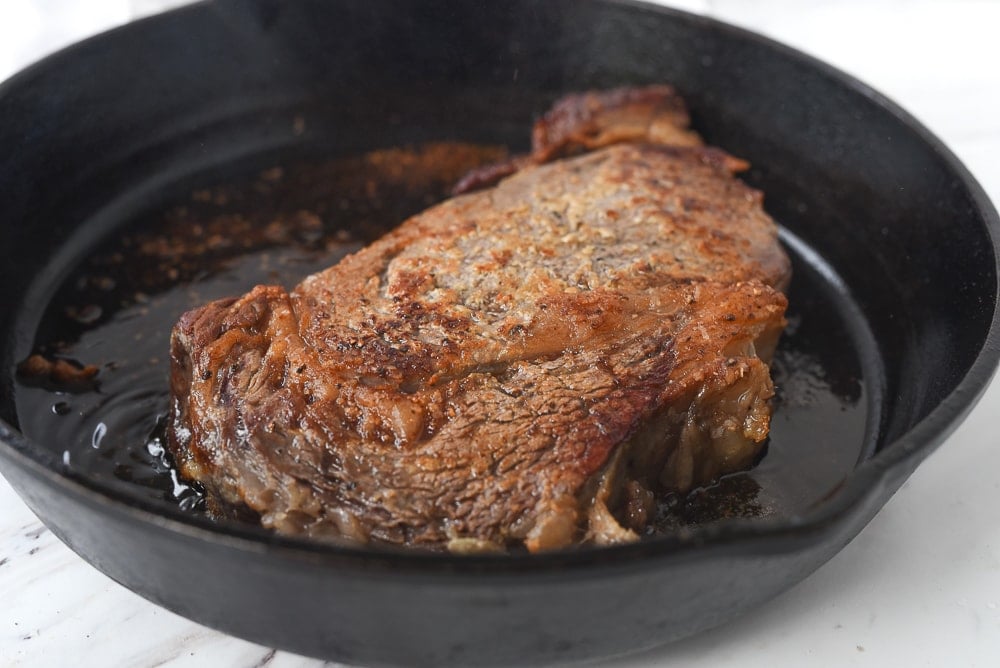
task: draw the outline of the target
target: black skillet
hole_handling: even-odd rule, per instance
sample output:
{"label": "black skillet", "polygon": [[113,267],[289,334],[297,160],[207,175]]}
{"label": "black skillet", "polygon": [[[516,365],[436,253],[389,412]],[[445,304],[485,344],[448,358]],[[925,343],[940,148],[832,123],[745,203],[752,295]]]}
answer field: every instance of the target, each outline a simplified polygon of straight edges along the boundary
{"label": "black skillet", "polygon": [[[86,41],[29,68],[0,87],[0,307],[6,315],[0,336],[0,461],[4,475],[51,530],[82,556],[126,587],[189,618],[244,638],[314,656],[363,664],[536,664],[614,655],[654,646],[720,624],[792,586],[825,562],[857,534],[924,458],[953,430],[982,393],[1000,357],[997,308],[998,216],[977,184],[940,142],[891,102],[839,72],[761,37],[702,18],[634,3],[568,0],[542,2],[234,1],[196,4]],[[837,419],[780,427],[782,410],[794,417],[795,396],[778,406],[771,461],[777,484],[801,472],[781,470],[785,450],[830,442],[848,454],[830,458],[842,471],[767,517],[691,523],[634,545],[537,555],[462,557],[336,547],[270,536],[246,524],[218,524],[62,460],[66,442],[23,428],[20,402],[28,393],[14,368],[35,349],[46,306],[85,258],[180,187],[220,180],[244,167],[440,139],[500,142],[522,149],[532,117],[563,91],[670,81],[689,99],[696,127],[706,138],[755,164],[746,179],[767,192],[767,208],[780,222],[796,267],[793,304],[830,382],[844,384],[856,414],[854,431],[839,431]],[[794,464],[814,473],[822,467],[822,452]]]}

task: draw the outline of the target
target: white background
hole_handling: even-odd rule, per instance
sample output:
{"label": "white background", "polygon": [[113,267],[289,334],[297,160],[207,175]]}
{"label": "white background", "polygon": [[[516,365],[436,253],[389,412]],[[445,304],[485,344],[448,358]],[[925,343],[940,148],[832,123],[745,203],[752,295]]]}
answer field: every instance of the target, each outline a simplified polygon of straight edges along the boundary
{"label": "white background", "polygon": [[[1000,665],[1000,458],[993,420],[1000,414],[1000,384],[994,383],[977,409],[948,442],[926,462],[854,542],[802,584],[732,624],[664,648],[610,664],[620,666],[995,666]],[[827,61],[861,78],[903,105],[939,135],[972,170],[995,202],[1000,197],[1000,2],[835,1],[824,2],[693,0],[672,4],[757,30]],[[321,663],[223,636],[156,607],[100,575],[47,532],[0,478],[0,665],[51,666],[78,665],[172,666],[230,665],[313,666]],[[0,80],[41,56],[72,41],[172,3],[159,0],[0,0]]]}

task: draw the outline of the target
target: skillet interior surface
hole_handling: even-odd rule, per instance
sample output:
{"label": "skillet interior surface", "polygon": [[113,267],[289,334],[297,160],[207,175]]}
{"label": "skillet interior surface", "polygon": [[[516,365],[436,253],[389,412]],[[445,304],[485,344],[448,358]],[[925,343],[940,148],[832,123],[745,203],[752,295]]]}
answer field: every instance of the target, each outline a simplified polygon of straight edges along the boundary
{"label": "skillet interior surface", "polygon": [[[0,457],[5,475],[56,534],[115,580],[184,615],[249,639],[317,656],[364,663],[536,663],[611,655],[649,647],[720,623],[799,581],[847,543],[971,407],[996,364],[996,214],[964,169],[923,129],[873,92],[824,66],[755,36],[702,19],[632,3],[564,2],[471,6],[462,3],[308,2],[217,2],[193,6],[92,39],[27,70],[0,89],[0,211],[0,300],[10,317],[0,336]],[[84,266],[198,188],[236,180],[252,169],[431,141],[473,141],[523,148],[531,118],[563,91],[661,81],[673,82],[691,103],[695,126],[709,141],[753,162],[747,181],[767,192],[766,207],[784,226],[783,237],[797,263],[792,308],[802,321],[783,349],[813,357],[822,391],[840,400],[810,413],[812,423],[796,422],[795,404],[776,414],[774,447],[755,474],[774,473],[777,514],[740,521],[691,523],[635,546],[534,556],[463,558],[330,547],[274,537],[244,525],[216,525],[181,508],[162,485],[139,489],[114,472],[115,461],[62,455],[96,435],[100,413],[89,413],[62,434],[54,430],[50,398],[18,383],[13,369],[36,348],[59,337],[66,298]],[[784,468],[778,455],[799,443],[811,454]],[[792,478],[811,481],[798,491],[787,487]],[[95,341],[81,336],[74,345],[92,349]]]}

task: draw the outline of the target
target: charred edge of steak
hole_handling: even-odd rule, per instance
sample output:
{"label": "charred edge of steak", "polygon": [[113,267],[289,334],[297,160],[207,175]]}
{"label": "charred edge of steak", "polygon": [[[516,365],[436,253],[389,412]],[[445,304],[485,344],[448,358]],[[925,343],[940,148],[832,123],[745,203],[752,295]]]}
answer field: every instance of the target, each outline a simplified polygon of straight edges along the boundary
{"label": "charred edge of steak", "polygon": [[714,360],[703,382],[690,388],[679,397],[664,403],[660,410],[646,419],[641,429],[618,447],[602,471],[593,477],[581,491],[578,505],[585,510],[581,532],[583,542],[606,545],[634,542],[652,524],[656,497],[669,492],[686,493],[700,486],[712,483],[722,475],[749,468],[764,447],[768,433],[774,389],[770,376],[769,363],[785,323],[783,318],[767,323],[752,341],[732,341],[726,356]]}
{"label": "charred edge of steak", "polygon": [[724,368],[716,369],[714,378],[690,397],[669,406],[650,419],[642,430],[621,446],[603,472],[592,480],[581,501],[588,509],[585,541],[600,545],[635,542],[652,521],[655,497],[668,492],[685,493],[716,480],[722,475],[748,468],[764,446],[770,417],[769,401],[774,394],[767,365],[755,357],[723,360]]}
{"label": "charred edge of steak", "polygon": [[530,155],[519,155],[506,160],[489,164],[472,170],[460,179],[451,190],[451,194],[455,196],[491,187],[503,179],[514,174],[530,164],[534,164]]}
{"label": "charred edge of steak", "polygon": [[625,141],[642,141],[647,143],[686,146],[698,146],[702,144],[700,137],[689,129],[690,118],[683,99],[670,86],[655,85],[639,88],[623,88],[566,95],[534,125],[532,137],[532,159],[536,164]]}
{"label": "charred edge of steak", "polygon": [[698,134],[689,129],[690,118],[683,99],[668,85],[654,85],[640,88],[622,88],[573,94],[561,98],[533,127],[531,154],[517,156],[472,170],[455,185],[451,194],[458,195],[489,187],[529,165],[541,164],[616,143],[641,141],[647,143],[672,146],[702,146],[702,141]]}

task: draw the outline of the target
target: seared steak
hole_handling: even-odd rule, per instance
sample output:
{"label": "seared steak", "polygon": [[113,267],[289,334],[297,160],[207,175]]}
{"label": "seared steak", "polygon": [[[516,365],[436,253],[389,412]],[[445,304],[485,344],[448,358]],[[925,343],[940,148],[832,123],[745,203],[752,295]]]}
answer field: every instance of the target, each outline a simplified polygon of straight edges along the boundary
{"label": "seared steak", "polygon": [[584,540],[602,543],[634,540],[648,522],[653,491],[688,489],[751,464],[768,433],[772,390],[767,363],[784,323],[789,262],[776,240],[776,226],[761,208],[761,195],[732,176],[746,163],[701,145],[678,98],[666,87],[568,97],[536,125],[533,153],[469,179],[467,189],[512,172],[495,187],[455,197],[406,221],[381,239],[293,289],[261,285],[242,297],[215,302],[185,314],[174,329],[172,344],[172,408],[168,444],[184,476],[202,483],[216,509],[250,508],[264,526],[286,533],[474,551],[522,544],[534,552]]}

